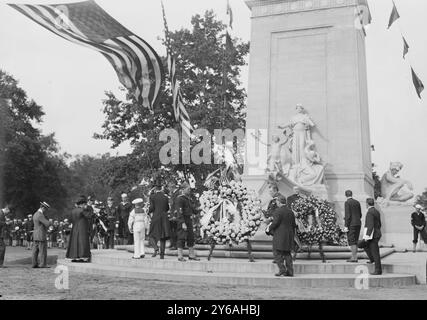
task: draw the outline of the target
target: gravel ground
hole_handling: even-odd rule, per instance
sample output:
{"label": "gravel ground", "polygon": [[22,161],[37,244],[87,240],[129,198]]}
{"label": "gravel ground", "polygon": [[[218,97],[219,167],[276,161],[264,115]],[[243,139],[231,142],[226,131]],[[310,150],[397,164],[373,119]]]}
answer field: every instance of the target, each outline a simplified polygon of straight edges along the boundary
{"label": "gravel ground", "polygon": [[242,286],[202,285],[189,283],[165,282],[151,280],[113,279],[102,276],[94,276],[76,273],[70,273],[69,290],[59,290],[55,288],[55,279],[58,275],[54,273],[55,268],[47,269],[32,269],[28,266],[17,265],[4,269],[0,269],[0,300],[21,299],[83,300],[97,299],[108,300],[114,299],[137,300],[199,300],[212,299],[224,300],[239,299],[260,300],[267,299],[271,300],[316,299],[365,299],[374,300],[378,299],[395,300],[399,299],[406,300],[427,299],[427,286],[421,285],[403,288],[359,290],[338,288],[334,289],[286,289]]}
{"label": "gravel ground", "polygon": [[[360,299],[375,300],[379,299],[392,300],[427,300],[427,285],[422,285],[400,288],[378,288],[366,290],[362,290],[339,288],[329,288],[309,289],[299,288],[287,289],[263,287],[212,285],[203,285],[191,283],[171,282],[137,279],[114,278],[75,273],[70,273],[68,290],[58,290],[55,286],[55,279],[59,276],[55,272],[55,267],[48,269],[32,269],[25,261],[14,265],[13,260],[21,261],[29,256],[30,252],[17,248],[8,248],[7,255],[8,268],[0,269],[0,300],[28,299],[45,300],[89,300],[93,299],[110,300],[221,300],[238,300],[242,299],[255,300],[285,300],[330,299],[334,300],[343,299],[349,300]],[[49,254],[57,254],[58,250],[49,250]]]}

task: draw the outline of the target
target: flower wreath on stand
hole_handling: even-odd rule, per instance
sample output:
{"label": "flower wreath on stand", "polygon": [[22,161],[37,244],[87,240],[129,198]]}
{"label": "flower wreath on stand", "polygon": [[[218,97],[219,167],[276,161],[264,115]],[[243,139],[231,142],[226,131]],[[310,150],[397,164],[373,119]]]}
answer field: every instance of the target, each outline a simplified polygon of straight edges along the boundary
{"label": "flower wreath on stand", "polygon": [[312,196],[306,197],[301,197],[292,204],[292,210],[294,211],[298,226],[297,235],[302,245],[310,246],[322,243],[330,245],[343,246],[347,246],[347,237],[345,232],[337,223],[336,213],[328,202]]}
{"label": "flower wreath on stand", "polygon": [[209,238],[212,243],[225,245],[226,244],[231,246],[235,244],[237,245],[248,240],[255,235],[260,226],[263,219],[263,213],[261,207],[261,202],[254,192],[249,191],[242,183],[233,180],[231,181],[224,181],[220,184],[216,184],[202,194],[199,199],[202,211],[201,224],[201,235]]}

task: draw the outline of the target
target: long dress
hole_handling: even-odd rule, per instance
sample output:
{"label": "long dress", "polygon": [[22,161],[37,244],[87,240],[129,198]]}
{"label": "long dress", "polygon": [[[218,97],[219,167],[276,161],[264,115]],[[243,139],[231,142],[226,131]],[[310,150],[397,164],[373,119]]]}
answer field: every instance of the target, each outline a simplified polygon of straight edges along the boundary
{"label": "long dress", "polygon": [[307,140],[311,140],[311,127],[314,127],[314,123],[307,114],[299,113],[292,117],[291,121],[291,125],[293,133],[292,141],[291,145],[292,159],[292,165],[298,165],[302,164],[305,157],[304,152],[307,142]]}
{"label": "long dress", "polygon": [[72,228],[68,247],[66,255],[66,258],[72,259],[91,258],[90,245],[90,223],[93,213],[91,209],[76,208],[73,209],[71,214]]}
{"label": "long dress", "polygon": [[169,239],[170,235],[170,228],[168,215],[169,207],[169,199],[161,190],[151,195],[150,202],[149,213],[153,213],[151,220],[149,236],[156,240],[164,240]]}

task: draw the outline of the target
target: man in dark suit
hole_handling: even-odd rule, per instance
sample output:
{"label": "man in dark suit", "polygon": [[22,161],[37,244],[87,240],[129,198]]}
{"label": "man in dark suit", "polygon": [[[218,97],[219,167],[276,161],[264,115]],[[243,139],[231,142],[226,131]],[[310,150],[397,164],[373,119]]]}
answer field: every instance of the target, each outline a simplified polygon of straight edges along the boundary
{"label": "man in dark suit", "polygon": [[266,217],[268,219],[271,221],[273,217],[273,213],[277,207],[277,199],[280,195],[277,185],[273,184],[269,186],[269,192],[272,199],[270,201],[267,208]]}
{"label": "man in dark suit", "polygon": [[[275,276],[287,276],[292,277],[294,272],[293,269],[293,264],[291,252],[294,248],[294,240],[296,225],[294,213],[286,205],[286,197],[280,195],[277,200],[277,204],[278,208],[273,212],[273,221],[267,229],[267,233],[273,236],[273,249],[276,263],[279,268],[279,272]],[[285,267],[284,261],[287,263]]]}
{"label": "man in dark suit", "polygon": [[353,195],[352,191],[348,190],[344,193],[348,200],[345,203],[345,227],[348,231],[347,237],[348,239],[348,244],[350,245],[352,254],[351,259],[347,260],[347,262],[356,263],[358,262],[357,255],[357,246],[360,234],[361,226],[362,225],[361,220],[362,217],[361,206],[358,200],[353,199]]}
{"label": "man in dark suit", "polygon": [[3,264],[4,264],[4,261],[6,249],[6,245],[4,241],[4,239],[6,231],[6,219],[9,214],[10,214],[10,210],[8,206],[4,207],[6,208],[0,209],[0,268],[5,268]]}
{"label": "man in dark suit", "polygon": [[164,259],[165,251],[166,240],[170,238],[170,229],[168,213],[169,209],[169,198],[165,194],[162,189],[162,183],[160,179],[157,179],[155,185],[155,190],[150,196],[150,200],[149,214],[152,214],[150,226],[149,237],[154,250],[152,257],[156,257],[159,252],[159,249],[157,243],[160,239],[160,259]]}
{"label": "man in dark suit", "polygon": [[[33,219],[34,227],[33,238],[34,244],[32,254],[32,268],[49,268],[47,265],[47,230],[52,223],[45,217],[45,212],[51,207],[45,202],[41,202],[40,207],[37,212],[33,215]],[[41,264],[39,267],[38,258],[40,252],[40,258]]]}
{"label": "man in dark suit", "polygon": [[363,240],[365,240],[366,244],[364,249],[370,261],[367,263],[375,263],[375,272],[371,275],[381,275],[382,271],[381,260],[379,248],[379,241],[382,235],[381,232],[381,222],[379,210],[375,209],[375,200],[371,198],[367,198],[367,205],[368,209],[365,220],[365,230]]}
{"label": "man in dark suit", "polygon": [[182,262],[186,261],[183,256],[183,249],[186,241],[189,249],[189,260],[199,261],[200,259],[196,257],[194,248],[195,240],[194,234],[193,223],[192,218],[195,213],[195,209],[192,204],[190,198],[191,192],[191,188],[189,184],[185,182],[181,186],[182,193],[177,199],[177,229],[178,243],[177,241],[178,249],[178,260]]}
{"label": "man in dark suit", "polygon": [[415,207],[416,211],[412,213],[411,218],[411,224],[413,227],[413,251],[415,254],[418,241],[419,235],[421,235],[421,237],[424,241],[426,243],[425,235],[423,238],[423,232],[425,233],[426,224],[426,220],[424,214],[421,209],[423,209],[421,205],[417,204]]}

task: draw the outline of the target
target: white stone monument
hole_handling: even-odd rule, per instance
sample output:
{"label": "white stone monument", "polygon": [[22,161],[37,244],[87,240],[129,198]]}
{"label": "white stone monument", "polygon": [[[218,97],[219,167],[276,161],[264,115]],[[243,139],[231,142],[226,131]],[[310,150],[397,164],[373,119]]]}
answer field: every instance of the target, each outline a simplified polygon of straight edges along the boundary
{"label": "white stone monument", "polygon": [[[311,172],[321,174],[326,187],[328,199],[336,204],[337,212],[342,213],[345,190],[349,189],[353,191],[355,197],[362,201],[373,194],[372,170],[365,49],[365,31],[362,26],[359,13],[363,10],[363,15],[370,14],[365,0],[247,0],[246,3],[252,12],[252,23],[249,74],[247,122],[247,130],[253,132],[262,132],[256,138],[272,147],[272,137],[282,134],[283,130],[278,127],[290,122],[295,113],[295,106],[301,103],[314,123],[310,128],[310,141],[314,141],[316,151],[321,157],[323,167],[316,161],[310,161],[317,166]],[[265,163],[256,163],[247,157],[256,151],[248,149],[246,153],[245,172],[243,179],[250,188],[259,190],[266,180],[267,156],[263,157]],[[295,151],[302,149],[294,144],[294,154],[289,155],[294,162],[301,158]]]}

